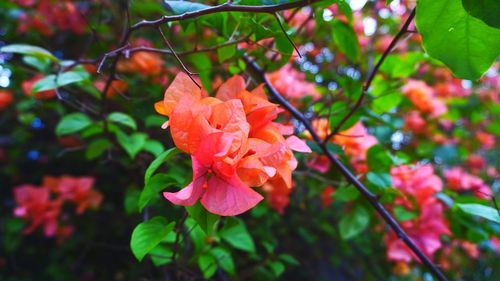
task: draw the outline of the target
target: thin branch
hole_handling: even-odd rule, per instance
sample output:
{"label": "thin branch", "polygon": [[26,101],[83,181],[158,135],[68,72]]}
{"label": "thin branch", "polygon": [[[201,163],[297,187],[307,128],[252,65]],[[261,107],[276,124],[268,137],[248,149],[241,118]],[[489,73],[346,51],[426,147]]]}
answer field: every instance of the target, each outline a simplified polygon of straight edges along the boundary
{"label": "thin branch", "polygon": [[384,52],[382,56],[368,76],[368,77],[364,85],[360,96],[353,107],[351,109],[339,122],[329,135],[322,141],[326,144],[333,136],[339,132],[341,128],[362,104],[367,92],[371,85],[375,76],[378,72],[381,66],[389,54],[404,34],[406,33],[411,22],[415,16],[415,9],[413,9],[411,13],[396,36],[393,39],[390,44]]}
{"label": "thin branch", "polygon": [[275,17],[283,33],[287,39],[293,47],[297,53],[300,58],[302,58],[302,56],[300,52],[297,47],[293,41],[289,36],[281,22],[281,21],[278,14],[276,13],[274,13],[274,17]]}
{"label": "thin branch", "polygon": [[168,47],[170,51],[181,66],[184,71],[197,86],[201,89],[201,85],[191,76],[197,74],[193,73],[189,70],[187,68],[177,54],[168,40],[164,34],[161,27],[159,25],[158,28],[157,28],[162,37],[164,41]]}
{"label": "thin branch", "polygon": [[247,56],[244,56],[250,71],[251,69],[258,80],[263,81],[271,96],[290,113],[295,118],[302,123],[326,156],[334,166],[338,168],[341,173],[350,184],[354,185],[357,189],[369,202],[397,235],[411,250],[434,275],[439,281],[447,281],[447,279],[439,269],[416,245],[390,213],[378,200],[378,197],[367,189],[354,174],[350,172],[348,168],[329,150],[306,117],[284,98],[278,92],[271,84],[261,67],[254,61]]}

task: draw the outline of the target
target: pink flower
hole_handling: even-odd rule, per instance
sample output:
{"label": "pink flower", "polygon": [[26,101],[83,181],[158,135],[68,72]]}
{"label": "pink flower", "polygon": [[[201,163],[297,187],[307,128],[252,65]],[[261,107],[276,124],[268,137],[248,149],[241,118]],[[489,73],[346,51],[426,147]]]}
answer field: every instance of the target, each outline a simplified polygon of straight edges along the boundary
{"label": "pink flower", "polygon": [[309,160],[306,165],[310,168],[318,171],[321,173],[327,173],[330,168],[330,162],[327,156],[323,155],[316,155]]}
{"label": "pink flower", "polygon": [[[421,205],[421,213],[418,218],[410,221],[406,221],[401,223],[402,226],[412,240],[428,257],[432,258],[435,252],[441,248],[442,244],[440,238],[441,235],[451,235],[443,213],[443,206],[432,197]],[[386,234],[384,239],[387,246],[387,256],[390,261],[400,261],[409,262],[413,260],[418,261],[420,260],[418,259],[402,240],[400,240],[394,232]]]}
{"label": "pink flower", "polygon": [[294,99],[299,99],[306,96],[311,96],[315,99],[319,99],[321,96],[319,92],[315,89],[315,84],[307,81],[306,80],[305,74],[294,69],[291,64],[287,64],[277,71],[268,74],[268,77],[272,84],[280,93],[286,97]]}
{"label": "pink flower", "polygon": [[447,106],[439,98],[435,97],[433,89],[424,82],[415,80],[409,80],[405,86],[402,89],[403,94],[407,96],[410,101],[414,104],[417,109],[423,112],[430,114],[430,118],[436,118],[447,112]]}
{"label": "pink flower", "polygon": [[454,167],[444,172],[444,176],[447,182],[447,186],[451,189],[457,191],[472,191],[478,198],[488,199],[492,196],[492,192],[490,188],[486,185],[482,179],[466,172],[460,167]]}
{"label": "pink flower", "polygon": [[419,165],[412,167],[405,165],[391,168],[390,173],[392,177],[392,182],[394,187],[400,190],[404,193],[414,196],[418,204],[420,205],[437,192],[442,191],[443,184],[440,178],[434,174],[434,170],[431,164],[426,164],[424,165]]}

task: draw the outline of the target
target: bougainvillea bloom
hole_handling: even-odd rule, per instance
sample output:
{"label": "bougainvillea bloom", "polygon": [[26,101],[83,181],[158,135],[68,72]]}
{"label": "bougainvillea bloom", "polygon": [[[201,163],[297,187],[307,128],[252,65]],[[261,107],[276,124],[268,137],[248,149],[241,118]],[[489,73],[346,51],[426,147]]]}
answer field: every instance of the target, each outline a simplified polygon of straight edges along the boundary
{"label": "bougainvillea bloom", "polygon": [[374,136],[370,135],[364,125],[359,120],[355,125],[348,129],[341,132],[333,137],[333,142],[337,144],[343,148],[346,155],[350,157],[351,164],[355,170],[359,173],[366,173],[367,169],[366,158],[368,149],[374,145],[377,144],[377,140]]}
{"label": "bougainvillea bloom", "polygon": [[29,226],[22,232],[28,234],[32,232],[38,227],[42,227],[46,237],[56,237],[59,243],[73,232],[72,225],[62,225],[59,221],[62,211],[62,207],[64,203],[69,202],[76,205],[76,213],[81,214],[88,208],[97,208],[100,204],[102,200],[102,194],[92,189],[93,187],[94,179],[90,177],[77,177],[63,176],[59,178],[47,176],[43,180],[43,184],[39,187],[31,185],[22,185],[14,188],[14,196],[17,206],[14,210],[14,215],[23,219],[29,222]]}
{"label": "bougainvillea bloom", "polygon": [[[118,94],[122,94],[126,92],[128,88],[128,84],[124,81],[120,80],[113,80],[110,85],[106,93],[107,98],[108,97],[112,97]],[[107,82],[102,80],[98,80],[94,82],[94,85],[99,91],[103,91],[105,87],[106,83]]]}
{"label": "bougainvillea bloom", "polygon": [[0,90],[0,112],[13,102],[13,96],[11,92],[6,90]]}
{"label": "bougainvillea bloom", "polygon": [[[442,247],[442,243],[440,239],[441,235],[449,235],[451,234],[444,216],[442,204],[433,198],[430,198],[421,204],[421,214],[415,219],[402,222],[401,225],[408,235],[413,241],[427,256],[432,258],[435,252]],[[402,240],[398,239],[396,233],[392,232],[387,233],[384,239],[387,246],[387,256],[389,260],[396,261],[410,262],[411,260],[420,261]]]}
{"label": "bougainvillea bloom", "polygon": [[438,117],[447,112],[447,107],[439,98],[435,97],[433,89],[424,82],[420,81],[413,80],[409,80],[405,86],[402,89],[403,94],[407,96],[410,101],[414,104],[417,109],[425,113],[428,113],[430,117],[434,118]]}
{"label": "bougainvillea bloom", "polygon": [[305,74],[294,69],[291,64],[287,64],[280,69],[267,75],[271,83],[283,96],[294,99],[298,99],[302,98],[306,96],[310,96],[314,99],[317,99],[321,97],[320,93],[316,89],[314,83],[307,82],[306,79]]}
{"label": "bougainvillea bloom", "polygon": [[321,206],[324,208],[328,207],[329,205],[333,203],[333,200],[332,195],[334,194],[335,190],[335,188],[331,186],[326,186],[322,191],[320,195],[321,202]]}
{"label": "bougainvillea bloom", "polygon": [[480,198],[488,199],[493,195],[492,191],[488,185],[486,185],[482,179],[478,177],[468,173],[459,167],[455,167],[444,171],[444,176],[446,180],[447,186],[451,189],[457,191],[471,191],[475,195]]}
{"label": "bougainvillea bloom", "polygon": [[434,172],[432,165],[428,164],[423,165],[416,165],[412,167],[407,165],[403,165],[391,168],[390,174],[391,174],[393,186],[406,194],[412,195],[419,204],[425,201],[436,193],[442,190],[443,184],[441,180]]}
{"label": "bougainvillea bloom", "polygon": [[30,185],[23,185],[14,189],[14,196],[17,206],[14,210],[14,215],[30,222],[30,225],[22,233],[28,234],[32,232],[38,227],[42,227],[46,236],[50,237],[55,235],[58,227],[57,218],[60,212],[60,207],[63,201],[57,200],[51,200],[50,195],[50,189],[43,187],[38,187]]}
{"label": "bougainvillea bloom", "polygon": [[291,151],[311,152],[306,144],[295,136],[283,137],[293,132],[292,128],[273,122],[280,111],[278,105],[269,102],[261,86],[250,92],[246,91],[243,77],[234,76],[220,86],[215,97],[209,97],[205,91],[201,89],[184,73],[179,73],[165,93],[164,100],[154,105],[158,113],[168,116],[169,120],[163,127],[170,127],[172,138],[179,149],[191,155],[193,170],[193,181],[179,192],[164,192],[164,197],[175,204],[187,206],[194,204],[199,198],[207,210],[218,215],[229,216],[240,214],[255,206],[263,197],[249,186],[263,186],[271,203],[276,209],[281,210],[286,206],[288,195],[292,187],[291,174],[298,164]]}
{"label": "bougainvillea bloom", "polygon": [[[159,54],[150,52],[138,51],[140,52],[135,52],[128,58],[123,58],[118,62],[117,67],[118,71],[122,72],[133,73],[139,73],[143,75],[150,76],[158,75],[162,72],[164,63],[161,56]],[[153,47],[153,44],[148,39],[138,38],[131,44],[136,47]]]}

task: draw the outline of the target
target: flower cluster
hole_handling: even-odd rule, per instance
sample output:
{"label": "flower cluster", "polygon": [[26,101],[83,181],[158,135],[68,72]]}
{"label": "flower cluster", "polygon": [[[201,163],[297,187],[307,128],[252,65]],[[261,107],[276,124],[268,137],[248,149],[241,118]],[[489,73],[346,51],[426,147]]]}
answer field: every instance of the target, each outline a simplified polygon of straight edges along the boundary
{"label": "flower cluster", "polygon": [[459,167],[454,167],[444,172],[444,176],[446,180],[447,187],[453,190],[462,192],[469,191],[478,197],[485,199],[489,199],[493,194],[489,186],[480,178],[474,175],[468,173]]}
{"label": "flower cluster", "polygon": [[19,32],[27,32],[34,29],[46,36],[50,36],[54,34],[56,28],[62,30],[69,31],[80,34],[85,32],[86,26],[85,15],[87,8],[83,5],[74,3],[70,0],[62,1],[40,0],[10,0],[20,6],[31,9],[25,9],[18,17],[19,22],[18,29]]}
{"label": "flower cluster", "polygon": [[406,85],[402,89],[402,91],[420,112],[427,113],[432,118],[438,117],[447,112],[447,107],[445,103],[435,96],[434,90],[424,82],[415,80],[409,80]]}
{"label": "flower cluster", "polygon": [[94,178],[88,177],[79,177],[63,176],[59,178],[46,176],[41,186],[36,186],[27,184],[19,186],[14,189],[14,195],[17,206],[14,210],[14,215],[18,217],[22,218],[31,224],[22,232],[26,234],[32,233],[37,227],[42,227],[46,237],[56,237],[60,241],[72,233],[73,229],[72,225],[59,225],[59,218],[62,212],[62,207],[66,202],[70,202],[74,204],[76,208],[76,214],[83,214],[87,208],[97,208],[100,204],[103,197],[101,193],[93,190]]}
{"label": "flower cluster", "polygon": [[193,181],[179,192],[163,192],[164,197],[172,203],[187,206],[191,205],[201,198],[201,204],[210,212],[224,216],[238,215],[250,209],[262,200],[262,196],[251,188],[261,186],[269,195],[269,202],[281,212],[288,203],[288,194],[292,187],[292,172],[298,165],[292,151],[311,152],[306,144],[295,136],[283,137],[293,133],[293,128],[273,122],[281,111],[278,105],[269,102],[261,85],[249,93],[245,88],[245,83],[242,77],[234,76],[220,86],[214,98],[209,96],[204,90],[199,88],[185,73],[179,73],[166,91],[163,100],[154,105],[158,113],[168,116],[169,120],[163,127],[169,127],[175,144],[179,149],[191,155],[193,172]]}
{"label": "flower cluster", "polygon": [[[417,165],[412,167],[405,165],[391,168],[391,174],[394,187],[401,191],[403,197],[395,200],[396,208],[402,208],[408,212],[414,212],[420,210],[419,215],[404,221],[400,224],[409,236],[427,256],[432,257],[436,251],[443,246],[440,239],[441,235],[449,235],[451,234],[444,216],[443,205],[433,196],[438,192],[442,190],[443,184],[440,178],[435,174],[432,166],[428,164],[426,165]],[[386,234],[384,239],[387,245],[387,256],[389,260],[401,262],[409,262],[413,260],[418,260],[410,249],[405,245],[403,241],[399,240],[394,232],[391,232]],[[416,206],[407,198],[415,198]]]}

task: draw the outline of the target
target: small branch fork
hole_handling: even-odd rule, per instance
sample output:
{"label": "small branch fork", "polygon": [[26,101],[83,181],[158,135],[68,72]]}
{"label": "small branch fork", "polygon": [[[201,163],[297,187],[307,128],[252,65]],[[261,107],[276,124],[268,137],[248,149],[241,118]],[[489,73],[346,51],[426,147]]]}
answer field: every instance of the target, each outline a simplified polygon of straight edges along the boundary
{"label": "small branch fork", "polygon": [[375,76],[378,72],[381,66],[389,54],[396,45],[401,38],[407,31],[410,24],[415,16],[415,10],[414,8],[400,30],[397,34],[393,39],[390,44],[384,52],[382,56],[368,76],[366,81],[364,85],[360,96],[353,107],[351,109],[339,122],[329,135],[323,140],[324,145],[335,135],[339,132],[342,127],[347,121],[355,112],[362,104],[367,92],[371,85],[373,81]]}
{"label": "small branch fork", "polygon": [[[346,180],[356,187],[397,235],[432,273],[439,281],[447,281],[447,279],[435,264],[421,251],[384,206],[378,201],[378,197],[367,189],[353,173],[327,148],[326,143],[341,127],[354,112],[361,106],[363,99],[382,63],[399,40],[407,30],[409,25],[415,14],[414,9],[400,31],[393,40],[366,80],[361,96],[348,114],[344,117],[333,131],[325,140],[321,139],[306,117],[277,92],[265,75],[265,71],[254,61],[247,56],[243,56],[249,67],[257,79],[264,82],[271,96],[305,126],[315,141],[332,164],[337,167]],[[289,3],[273,5],[257,6],[233,5],[231,1],[204,9],[173,16],[164,16],[159,19],[150,21],[144,20],[125,29],[119,47],[103,55],[99,64],[99,70],[108,57],[113,57],[109,77],[103,92],[103,99],[115,75],[117,62],[124,53],[133,51],[154,51],[164,53],[169,52],[153,48],[149,49],[144,47],[134,48],[129,48],[128,41],[134,31],[148,26],[156,28],[162,35],[170,51],[186,72],[190,74],[164,35],[159,26],[165,23],[195,18],[205,15],[223,12],[244,12],[265,13],[274,14],[283,30],[282,24],[276,14],[280,11],[304,7],[319,1],[320,0],[304,0]],[[293,41],[288,38],[291,43],[299,53]]]}

